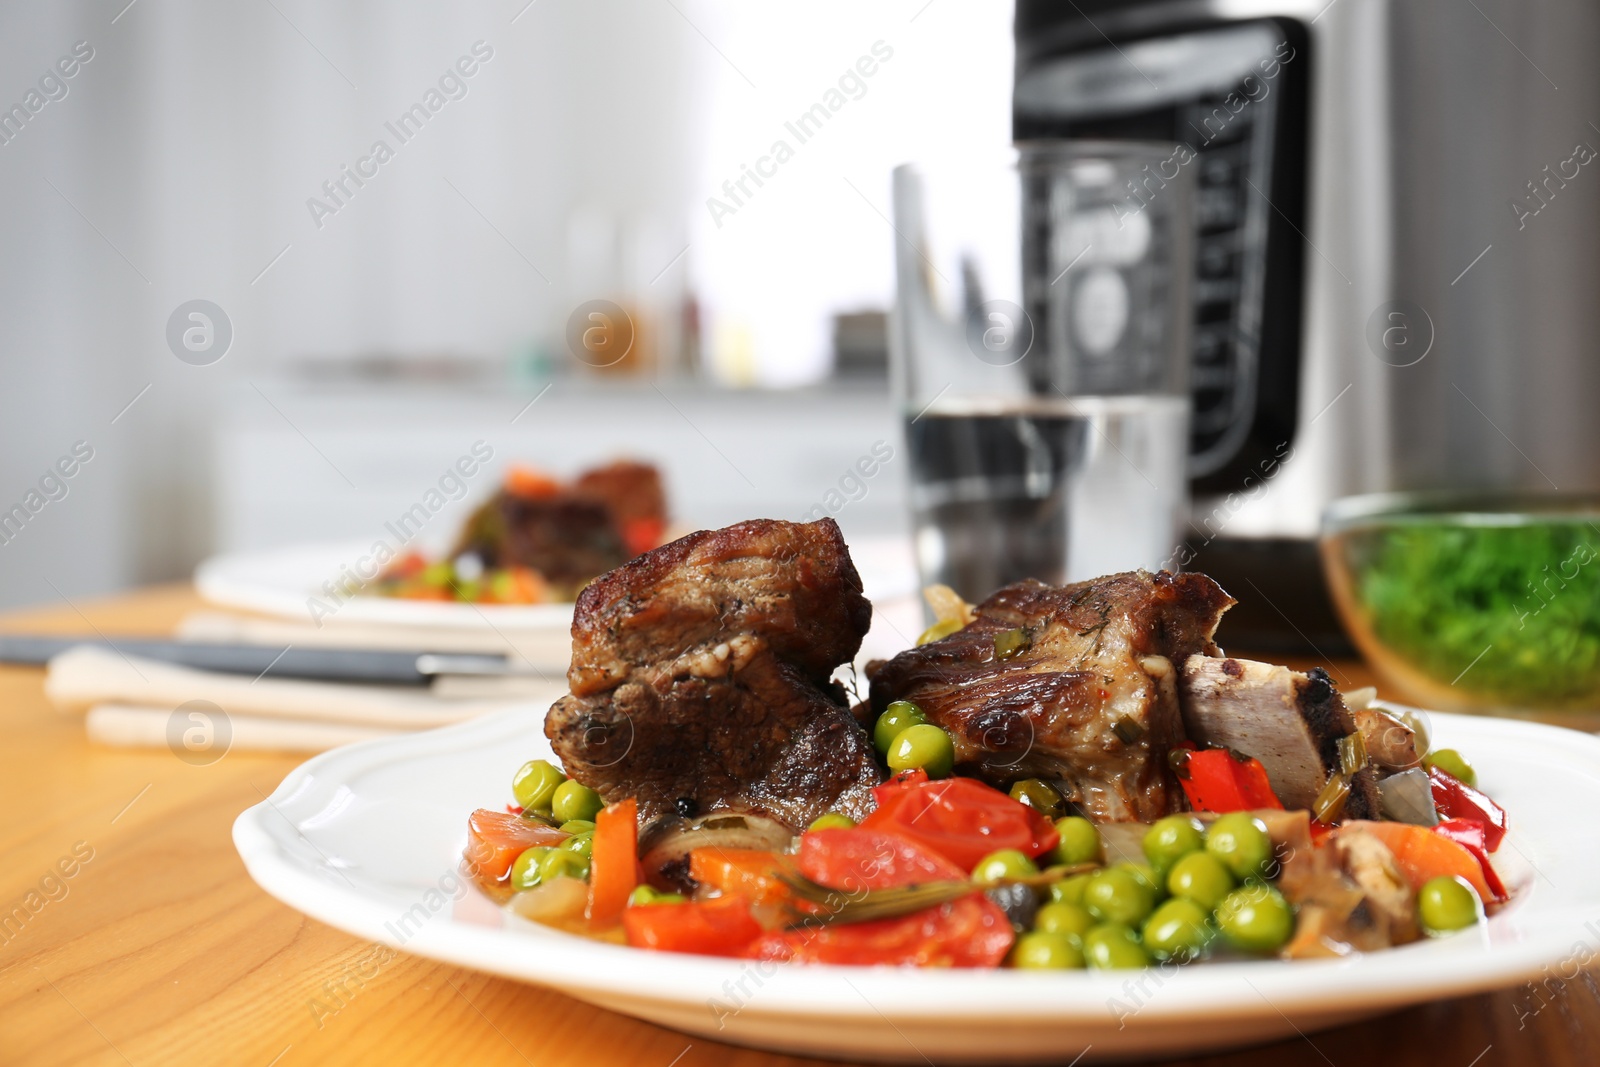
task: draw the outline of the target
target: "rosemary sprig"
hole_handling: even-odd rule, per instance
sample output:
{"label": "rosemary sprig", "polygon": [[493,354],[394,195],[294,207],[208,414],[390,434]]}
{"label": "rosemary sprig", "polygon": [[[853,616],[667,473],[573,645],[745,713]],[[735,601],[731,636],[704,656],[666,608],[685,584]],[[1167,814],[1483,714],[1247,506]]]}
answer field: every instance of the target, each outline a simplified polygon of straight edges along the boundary
{"label": "rosemary sprig", "polygon": [[982,887],[967,881],[943,881],[852,893],[828,888],[792,872],[780,871],[776,876],[791,888],[797,898],[819,906],[822,910],[806,913],[796,912],[794,919],[787,924],[790,928],[861,922],[890,918],[913,913],[981,891]]}
{"label": "rosemary sprig", "polygon": [[1056,865],[1048,867],[1036,874],[1018,878],[1003,879],[999,884],[1008,884],[1015,883],[1028,885],[1036,889],[1047,889],[1052,885],[1073,876],[1101,869],[1102,865],[1096,861],[1070,865]]}
{"label": "rosemary sprig", "polygon": [[[829,888],[791,871],[777,871],[776,876],[790,888],[797,899],[817,906],[822,910],[811,912],[795,912],[793,920],[786,924],[790,928],[852,923],[899,917],[955,900],[991,887],[968,881],[939,881],[892,888],[851,892]],[[1071,876],[1100,868],[1096,862],[1071,865],[1057,865],[1025,878],[1005,879],[1000,884],[1017,883],[1040,889]]]}

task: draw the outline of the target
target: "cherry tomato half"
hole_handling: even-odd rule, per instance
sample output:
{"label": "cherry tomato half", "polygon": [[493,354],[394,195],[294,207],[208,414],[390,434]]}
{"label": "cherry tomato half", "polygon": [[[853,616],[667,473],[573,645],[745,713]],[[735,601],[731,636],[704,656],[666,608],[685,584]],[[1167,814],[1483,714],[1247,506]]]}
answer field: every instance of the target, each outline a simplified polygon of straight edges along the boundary
{"label": "cherry tomato half", "polygon": [[1033,859],[1055,847],[1060,838],[1051,821],[1034,809],[989,786],[970,778],[952,778],[936,781],[892,781],[874,789],[879,807],[860,824],[861,828],[891,832],[928,848],[968,872],[984,857],[1000,849],[1017,849]]}

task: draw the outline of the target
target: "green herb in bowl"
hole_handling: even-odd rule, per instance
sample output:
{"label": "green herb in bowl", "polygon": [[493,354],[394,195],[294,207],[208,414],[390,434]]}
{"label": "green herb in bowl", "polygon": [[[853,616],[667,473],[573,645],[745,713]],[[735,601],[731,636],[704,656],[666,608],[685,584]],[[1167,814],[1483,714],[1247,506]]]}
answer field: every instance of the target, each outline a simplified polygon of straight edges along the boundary
{"label": "green herb in bowl", "polygon": [[1471,710],[1538,711],[1600,708],[1600,501],[1563,497],[1465,496],[1458,494],[1387,494],[1347,499],[1336,504],[1325,519],[1322,549],[1325,571],[1347,630],[1375,668],[1420,703]]}

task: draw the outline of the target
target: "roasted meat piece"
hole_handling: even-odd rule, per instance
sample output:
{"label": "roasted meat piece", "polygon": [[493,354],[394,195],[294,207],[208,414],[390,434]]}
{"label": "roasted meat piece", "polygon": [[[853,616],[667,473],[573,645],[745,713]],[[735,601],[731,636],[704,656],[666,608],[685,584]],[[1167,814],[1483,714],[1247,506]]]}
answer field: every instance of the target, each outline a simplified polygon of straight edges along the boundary
{"label": "roasted meat piece", "polygon": [[[1331,775],[1340,772],[1339,740],[1357,732],[1357,725],[1327,673],[1319,667],[1303,673],[1281,666],[1234,658],[1196,656],[1182,662],[1180,685],[1184,723],[1191,741],[1230,748],[1261,760],[1275,793],[1288,808],[1312,808]],[[1377,818],[1379,806],[1375,770],[1368,766],[1351,777],[1343,812],[1348,818]],[[1394,727],[1410,732],[1395,720]]]}
{"label": "roasted meat piece", "polygon": [[568,598],[588,581],[658,544],[666,523],[665,497],[659,472],[651,465],[628,461],[619,461],[581,473],[570,486],[530,471],[497,492],[471,515],[451,556],[472,553],[489,568],[530,567]]}
{"label": "roasted meat piece", "polygon": [[1196,653],[1216,654],[1211,638],[1223,612],[1235,601],[1204,575],[1138,571],[1058,588],[1030,580],[1004,587],[976,608],[975,620],[953,635],[868,666],[872,709],[880,712],[893,700],[912,700],[954,739],[958,769],[1004,787],[1018,779],[1036,777],[1059,782],[1065,794],[1098,821],[1153,820],[1182,805],[1182,793],[1166,762],[1170,747],[1184,738],[1175,665]]}
{"label": "roasted meat piece", "polygon": [[660,473],[653,465],[627,460],[620,460],[581,473],[573,483],[574,495],[597,500],[605,504],[615,519],[621,524],[637,521],[664,523],[667,516],[665,496]]}
{"label": "roasted meat piece", "polygon": [[834,669],[854,656],[870,623],[871,609],[836,523],[827,519],[807,524],[758,519],[715,531],[699,531],[648,553],[590,583],[578,599],[573,625],[573,656],[568,676],[571,693],[551,707],[544,729],[569,774],[611,800],[635,796],[645,825],[663,816],[701,816],[721,811],[766,816],[797,832],[829,809],[861,817],[871,808],[870,788],[880,780],[869,739],[852,717],[842,691],[828,680]]}
{"label": "roasted meat piece", "polygon": [[469,520],[468,527],[454,554],[475,553],[490,568],[517,566],[532,568],[560,591],[575,591],[582,583],[617,566],[629,559],[620,531],[603,502],[563,494],[540,498],[525,497],[502,490],[480,507]]}

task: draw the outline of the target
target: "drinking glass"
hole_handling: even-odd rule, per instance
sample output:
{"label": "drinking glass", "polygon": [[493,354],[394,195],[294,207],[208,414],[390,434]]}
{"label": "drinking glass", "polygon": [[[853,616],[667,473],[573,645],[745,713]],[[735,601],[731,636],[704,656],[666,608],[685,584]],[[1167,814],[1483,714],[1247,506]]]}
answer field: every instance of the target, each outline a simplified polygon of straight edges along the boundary
{"label": "drinking glass", "polygon": [[1135,568],[1174,569],[1187,510],[1189,298],[1192,273],[1193,151],[1184,146],[1138,142],[1023,142],[1001,159],[931,167],[901,165],[892,175],[898,297],[891,323],[893,382],[909,448],[916,555],[924,584],[943,583],[975,602],[1003,584],[1030,577],[1057,584]]}

